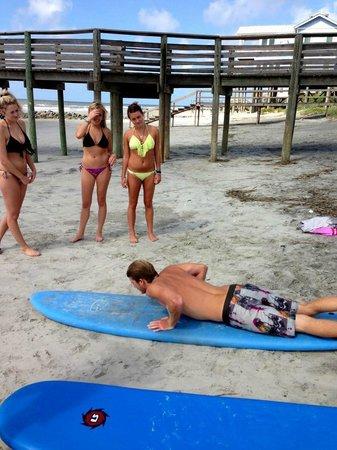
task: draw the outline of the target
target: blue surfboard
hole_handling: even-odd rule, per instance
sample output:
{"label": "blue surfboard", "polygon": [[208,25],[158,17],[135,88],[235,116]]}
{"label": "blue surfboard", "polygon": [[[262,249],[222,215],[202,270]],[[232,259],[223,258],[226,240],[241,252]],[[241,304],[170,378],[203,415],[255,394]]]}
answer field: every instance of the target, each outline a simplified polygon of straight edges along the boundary
{"label": "blue surfboard", "polygon": [[15,392],[4,401],[0,408],[0,437],[7,445],[16,450],[193,450],[247,450],[251,449],[268,450],[335,450],[337,439],[337,408],[256,400],[145,390],[70,381],[47,381],[28,385]]}
{"label": "blue surfboard", "polygon": [[[31,300],[33,307],[47,317],[64,324],[93,331],[129,337],[166,342],[251,349],[294,351],[314,351],[337,350],[337,339],[324,339],[303,334],[299,334],[294,338],[286,338],[264,335],[237,329],[218,323],[203,321],[197,321],[183,316],[174,330],[155,332],[147,329],[147,325],[150,321],[167,315],[167,311],[161,306],[146,296],[140,296],[120,295],[105,293],[73,291],[40,291],[32,295]],[[337,314],[323,314],[322,317],[337,321]]]}

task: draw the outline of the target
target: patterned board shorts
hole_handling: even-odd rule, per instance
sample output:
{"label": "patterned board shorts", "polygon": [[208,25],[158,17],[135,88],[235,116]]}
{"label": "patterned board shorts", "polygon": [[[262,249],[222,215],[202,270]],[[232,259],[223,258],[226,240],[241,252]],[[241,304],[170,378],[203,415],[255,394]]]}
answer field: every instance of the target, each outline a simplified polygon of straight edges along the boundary
{"label": "patterned board shorts", "polygon": [[298,303],[294,301],[280,297],[267,290],[258,287],[251,284],[243,285],[231,285],[229,290],[230,294],[225,322],[231,326],[259,333],[281,336],[295,337],[295,318],[298,307]]}

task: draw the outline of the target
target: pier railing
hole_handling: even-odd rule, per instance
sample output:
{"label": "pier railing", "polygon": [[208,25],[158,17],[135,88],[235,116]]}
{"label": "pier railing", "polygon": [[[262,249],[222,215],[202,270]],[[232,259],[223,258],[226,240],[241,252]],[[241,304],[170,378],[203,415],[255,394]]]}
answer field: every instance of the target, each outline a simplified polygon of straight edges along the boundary
{"label": "pier railing", "polygon": [[[167,40],[165,74],[170,75],[184,76],[203,75],[210,76],[214,75],[214,67],[217,63],[216,54],[216,41],[220,40],[221,45],[219,62],[221,77],[241,75],[290,75],[294,52],[294,43],[260,45],[262,38],[269,38],[293,40],[295,35],[259,36],[219,36],[181,35],[179,43],[175,34],[143,33],[132,40],[136,32],[117,31],[119,35],[127,34],[125,39],[109,38],[109,34],[116,36],[117,32],[112,30],[90,30],[84,33],[80,30],[64,36],[65,32],[48,32],[47,37],[41,32],[29,32],[32,71],[79,72],[93,72],[99,63],[100,72],[135,74],[139,73],[160,74],[162,54],[161,41],[164,35]],[[300,74],[324,74],[337,72],[337,42],[303,43],[300,62]],[[24,33],[0,33],[0,71],[24,70],[26,66],[27,40]],[[81,37],[86,34],[91,34],[91,37]]]}

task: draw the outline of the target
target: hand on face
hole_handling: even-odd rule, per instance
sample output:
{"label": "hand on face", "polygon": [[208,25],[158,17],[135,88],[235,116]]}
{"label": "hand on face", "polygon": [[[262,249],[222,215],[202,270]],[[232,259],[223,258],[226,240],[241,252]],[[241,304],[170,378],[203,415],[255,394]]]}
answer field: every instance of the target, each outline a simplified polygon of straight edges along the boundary
{"label": "hand on face", "polygon": [[99,109],[94,109],[93,111],[92,109],[88,115],[88,121],[91,122],[91,121],[95,123],[100,123],[103,117],[103,114],[101,110]]}
{"label": "hand on face", "polygon": [[151,330],[156,332],[159,331],[169,330],[175,328],[169,324],[169,317],[164,317],[164,318],[150,322],[147,327]]}

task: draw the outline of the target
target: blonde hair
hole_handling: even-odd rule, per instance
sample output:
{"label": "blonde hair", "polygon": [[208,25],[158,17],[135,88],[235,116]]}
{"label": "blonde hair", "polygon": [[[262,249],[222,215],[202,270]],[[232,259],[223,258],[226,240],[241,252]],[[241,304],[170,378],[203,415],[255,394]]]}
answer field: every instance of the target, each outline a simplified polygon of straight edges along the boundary
{"label": "blonde hair", "polygon": [[130,264],[127,270],[127,278],[131,278],[137,282],[141,279],[145,279],[147,282],[151,283],[156,276],[158,276],[158,274],[153,265],[149,262],[145,260],[135,260],[134,262]]}
{"label": "blonde hair", "polygon": [[1,93],[0,94],[0,109],[3,113],[9,105],[17,105],[21,112],[21,106],[15,96],[10,93],[7,89],[2,89]]}
{"label": "blonde hair", "polygon": [[89,114],[92,110],[99,109],[103,112],[103,117],[100,124],[103,127],[101,128],[106,128],[106,121],[107,111],[104,106],[101,102],[92,102],[88,107],[88,112]]}

